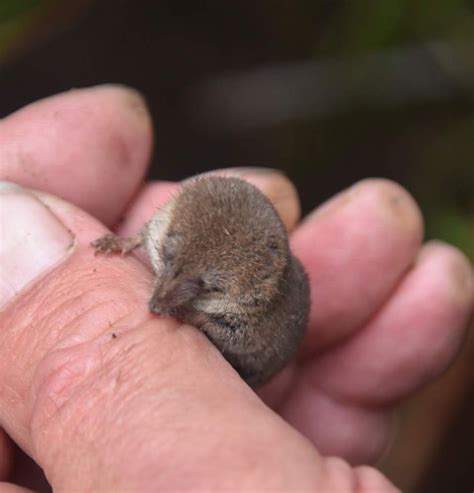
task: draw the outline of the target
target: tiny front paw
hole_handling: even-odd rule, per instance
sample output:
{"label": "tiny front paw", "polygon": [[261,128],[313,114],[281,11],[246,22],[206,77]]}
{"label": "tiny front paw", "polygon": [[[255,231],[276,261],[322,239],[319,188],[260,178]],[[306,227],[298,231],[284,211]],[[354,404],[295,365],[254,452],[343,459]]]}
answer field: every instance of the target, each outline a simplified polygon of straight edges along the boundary
{"label": "tiny front paw", "polygon": [[129,252],[141,244],[141,238],[140,234],[135,237],[128,237],[124,238],[114,234],[108,234],[95,240],[91,242],[91,246],[95,248],[95,255],[102,253],[108,255],[112,253],[119,253],[123,255]]}
{"label": "tiny front paw", "polygon": [[113,234],[108,234],[99,238],[92,242],[91,241],[91,245],[95,250],[95,255],[102,253],[108,255],[112,253],[119,253],[124,254],[126,250],[123,239],[125,239]]}

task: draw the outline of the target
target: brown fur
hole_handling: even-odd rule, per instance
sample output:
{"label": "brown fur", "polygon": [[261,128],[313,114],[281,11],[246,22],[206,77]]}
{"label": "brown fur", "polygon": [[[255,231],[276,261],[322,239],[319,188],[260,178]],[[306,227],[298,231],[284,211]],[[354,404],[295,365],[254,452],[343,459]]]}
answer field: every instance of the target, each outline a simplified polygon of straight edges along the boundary
{"label": "brown fur", "polygon": [[[307,278],[301,265],[290,251],[285,227],[271,203],[258,189],[241,179],[228,177],[207,176],[191,180],[174,199],[146,225],[141,234],[156,273],[156,284],[149,306],[153,312],[172,315],[202,330],[246,381],[253,387],[260,386],[286,365],[294,355],[304,334],[309,310],[309,290]],[[107,249],[96,245],[98,251]]]}

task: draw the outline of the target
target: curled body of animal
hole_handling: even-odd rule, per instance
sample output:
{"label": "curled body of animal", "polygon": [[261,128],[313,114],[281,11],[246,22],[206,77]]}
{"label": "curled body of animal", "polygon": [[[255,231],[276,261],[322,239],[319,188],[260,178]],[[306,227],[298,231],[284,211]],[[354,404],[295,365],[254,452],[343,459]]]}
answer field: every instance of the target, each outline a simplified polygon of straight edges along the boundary
{"label": "curled body of animal", "polygon": [[156,276],[154,290],[148,305],[153,313],[171,315],[202,330],[247,383],[253,387],[259,387],[286,365],[296,352],[304,334],[309,312],[309,289],[307,277],[300,263],[291,252],[285,227],[270,201],[254,186],[239,178],[207,175],[188,181],[179,193],[154,215],[137,237],[124,239],[110,234],[92,243],[98,252],[128,251],[142,244],[148,254]]}

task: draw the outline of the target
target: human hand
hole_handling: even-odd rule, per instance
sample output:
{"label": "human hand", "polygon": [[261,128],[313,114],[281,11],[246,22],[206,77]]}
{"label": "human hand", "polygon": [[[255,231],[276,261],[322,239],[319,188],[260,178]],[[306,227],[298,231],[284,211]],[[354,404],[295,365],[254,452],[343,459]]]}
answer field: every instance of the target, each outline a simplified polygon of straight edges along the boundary
{"label": "human hand", "polygon": [[[391,413],[396,403],[444,370],[457,353],[472,306],[472,267],[458,250],[438,242],[422,246],[422,221],[414,201],[396,184],[378,180],[364,181],[325,204],[296,228],[299,212],[295,188],[279,173],[234,169],[262,189],[274,203],[292,234],[292,248],[309,271],[313,302],[308,334],[299,358],[260,392],[268,407],[246,386],[199,330],[150,315],[147,310],[152,278],[147,268],[134,257],[95,257],[89,243],[122,219],[120,234],[134,233],[170,195],[177,185],[163,182],[141,185],[151,149],[151,122],[138,95],[119,87],[102,87],[66,93],[30,106],[0,122],[0,178],[59,197],[5,188],[1,193],[0,292],[1,359],[0,364],[0,425],[43,468],[55,491],[183,490],[224,489],[244,490],[395,491],[376,470],[366,467],[351,468],[344,460],[322,457],[335,454],[354,464],[375,461],[388,445],[391,433]],[[0,477],[6,481],[11,450],[5,435],[0,435]],[[21,491],[4,482],[2,491]]]}

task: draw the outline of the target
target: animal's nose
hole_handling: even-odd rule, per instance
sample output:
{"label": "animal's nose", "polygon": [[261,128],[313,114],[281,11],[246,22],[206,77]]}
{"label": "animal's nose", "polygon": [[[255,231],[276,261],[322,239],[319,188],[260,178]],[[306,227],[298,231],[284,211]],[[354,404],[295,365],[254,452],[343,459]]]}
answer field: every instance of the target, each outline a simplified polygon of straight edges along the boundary
{"label": "animal's nose", "polygon": [[164,276],[156,282],[152,296],[149,302],[149,308],[151,312],[164,315],[170,314],[170,312],[175,305],[172,294],[174,287],[171,276]]}
{"label": "animal's nose", "polygon": [[155,290],[149,303],[150,309],[154,313],[171,315],[176,313],[180,308],[186,306],[199,295],[202,289],[202,281],[197,278],[192,278],[190,279],[186,279],[177,283],[161,283],[155,287]]}
{"label": "animal's nose", "polygon": [[150,311],[157,314],[165,315],[170,314],[173,307],[170,304],[166,299],[155,294],[150,298],[149,305]]}

